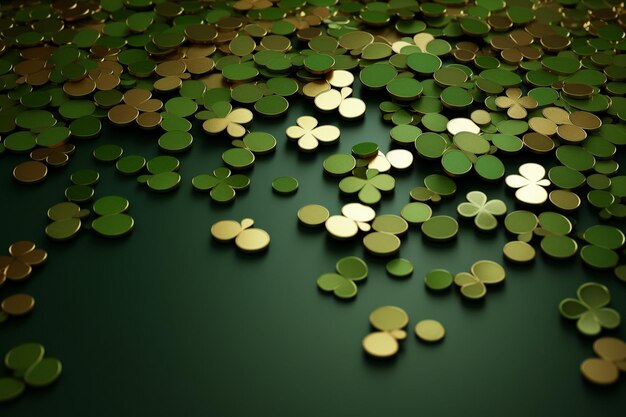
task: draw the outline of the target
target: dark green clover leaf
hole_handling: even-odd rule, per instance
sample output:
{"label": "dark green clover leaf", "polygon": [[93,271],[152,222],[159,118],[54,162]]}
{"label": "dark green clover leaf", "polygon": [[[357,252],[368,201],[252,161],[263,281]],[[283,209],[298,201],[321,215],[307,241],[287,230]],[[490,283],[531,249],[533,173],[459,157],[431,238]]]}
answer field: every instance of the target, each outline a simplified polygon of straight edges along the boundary
{"label": "dark green clover leaf", "polygon": [[358,291],[355,282],[365,279],[368,274],[368,268],[366,264],[361,258],[350,256],[339,260],[336,265],[336,273],[327,273],[320,276],[317,281],[318,287],[324,291],[333,291],[338,298],[346,299],[355,297]]}
{"label": "dark green clover leaf", "polygon": [[47,212],[48,217],[52,222],[46,227],[45,232],[49,238],[60,241],[69,239],[75,236],[81,228],[83,222],[80,220],[89,215],[89,210],[83,209],[75,203],[69,202],[63,202],[54,205]]}
{"label": "dark green clover leaf", "polygon": [[571,298],[564,299],[559,305],[559,309],[562,315],[568,319],[577,319],[577,327],[580,332],[589,336],[594,336],[600,333],[602,328],[613,329],[619,326],[621,319],[619,313],[615,310],[610,308],[606,308],[610,301],[610,294],[607,287],[598,283],[593,282],[589,282],[580,286],[577,292],[577,299]]}
{"label": "dark green clover leaf", "polygon": [[192,184],[195,189],[201,191],[206,191],[210,190],[210,196],[213,201],[224,203],[232,201],[236,195],[236,190],[243,190],[249,187],[250,179],[246,176],[241,174],[231,175],[231,171],[227,168],[221,167],[214,170],[212,174],[202,174],[195,176],[192,180]]}
{"label": "dark green clover leaf", "polygon": [[361,168],[354,171],[355,175],[342,179],[339,184],[340,190],[347,194],[353,194],[358,193],[358,198],[362,203],[371,205],[379,202],[382,196],[381,191],[387,192],[392,191],[395,187],[395,179],[391,176],[387,174],[379,174],[379,170]]}
{"label": "dark green clover leaf", "polygon": [[235,140],[231,143],[234,147],[226,151],[222,155],[222,159],[224,163],[233,169],[246,169],[252,166],[256,160],[255,155],[268,153],[274,150],[276,146],[276,140],[274,136],[265,132],[250,132],[244,136],[243,140]]}
{"label": "dark green clover leaf", "polygon": [[137,178],[138,182],[147,184],[150,190],[158,192],[164,192],[173,190],[179,185],[181,178],[180,174],[177,171],[179,167],[179,160],[170,156],[158,156],[147,162],[146,167],[150,174],[151,175],[142,175]]}
{"label": "dark green clover leaf", "polygon": [[134,227],[134,219],[124,212],[128,211],[129,204],[128,200],[119,196],[111,195],[100,198],[93,205],[93,212],[100,216],[92,222],[92,229],[102,236],[107,237],[121,237],[131,232]]}

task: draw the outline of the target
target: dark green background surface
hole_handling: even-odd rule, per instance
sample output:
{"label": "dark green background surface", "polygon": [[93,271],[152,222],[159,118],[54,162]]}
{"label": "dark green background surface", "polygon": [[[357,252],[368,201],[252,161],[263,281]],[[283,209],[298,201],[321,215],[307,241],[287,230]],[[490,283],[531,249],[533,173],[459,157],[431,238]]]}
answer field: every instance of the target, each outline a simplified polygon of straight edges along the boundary
{"label": "dark green background surface", "polygon": [[[17,402],[0,406],[2,416],[109,416],[113,415],[188,416],[347,416],[484,415],[489,416],[624,415],[626,375],[613,387],[601,388],[585,383],[578,370],[581,362],[592,355],[592,338],[581,337],[572,322],[561,319],[557,305],[563,298],[574,296],[579,285],[592,279],[610,287],[613,306],[626,315],[626,286],[609,273],[585,269],[577,256],[573,261],[553,262],[539,254],[533,266],[506,265],[506,284],[490,289],[484,302],[465,302],[455,288],[440,295],[426,291],[422,278],[435,267],[464,272],[478,259],[502,261],[501,248],[508,239],[502,226],[493,234],[478,234],[470,222],[463,222],[457,240],[439,245],[424,240],[416,227],[404,239],[400,254],[415,263],[415,273],[408,279],[393,279],[385,273],[385,260],[366,255],[359,238],[345,243],[332,240],[324,230],[299,227],[295,212],[305,204],[322,203],[335,215],[349,198],[340,195],[336,179],[323,176],[322,159],[362,141],[377,141],[383,150],[389,149],[389,125],[383,124],[376,104],[385,94],[369,96],[365,121],[338,122],[342,133],[339,145],[321,148],[315,155],[302,155],[283,133],[299,115],[312,114],[312,102],[297,101],[284,118],[254,121],[251,129],[272,132],[279,142],[275,153],[257,158],[250,188],[228,206],[212,204],[208,195],[193,192],[190,178],[220,166],[221,154],[230,145],[226,137],[209,137],[195,126],[193,150],[181,155],[183,182],[177,192],[161,195],[116,172],[113,164],[96,163],[90,152],[105,142],[122,144],[126,153],[156,157],[159,132],[143,132],[138,128],[107,128],[99,139],[77,144],[77,153],[66,168],[53,169],[45,183],[31,187],[15,183],[10,172],[22,157],[4,154],[0,159],[0,246],[4,252],[11,242],[28,238],[49,251],[48,264],[37,268],[26,284],[6,283],[0,291],[0,299],[17,292],[30,292],[38,302],[30,317],[11,320],[0,327],[0,353],[22,342],[43,342],[49,355],[61,358],[65,371],[55,386],[41,390],[29,389]],[[108,241],[85,229],[69,243],[55,243],[45,238],[46,208],[61,201],[72,171],[95,166],[102,175],[95,196],[118,194],[129,199],[136,227],[131,237]],[[410,315],[409,336],[392,361],[374,361],[364,355],[360,341],[369,331],[369,312],[382,305],[397,305]],[[337,259],[348,255],[364,256],[371,270],[355,301],[345,303],[317,290],[315,281],[320,274],[333,271]],[[268,253],[249,255],[239,252],[233,244],[220,244],[211,240],[210,227],[217,220],[251,218],[272,236]],[[398,177],[396,191],[382,200],[377,213],[397,213],[409,200],[408,192],[433,171],[440,172],[439,164],[417,160],[417,167]],[[472,176],[459,182],[457,195],[434,208],[434,214],[453,214],[467,191],[482,188],[490,198],[505,198],[510,211],[519,206],[502,182],[487,185]],[[417,341],[412,329],[417,321],[428,318],[440,320],[448,332],[442,344],[427,345]],[[285,174],[299,178],[300,188],[294,196],[283,197],[271,191],[271,179]],[[536,155],[525,153],[507,158],[507,173],[514,173],[520,163],[538,160]],[[585,207],[576,214],[579,230],[597,222],[597,215]],[[623,325],[611,335],[626,337]],[[548,168],[554,161],[539,157]]]}

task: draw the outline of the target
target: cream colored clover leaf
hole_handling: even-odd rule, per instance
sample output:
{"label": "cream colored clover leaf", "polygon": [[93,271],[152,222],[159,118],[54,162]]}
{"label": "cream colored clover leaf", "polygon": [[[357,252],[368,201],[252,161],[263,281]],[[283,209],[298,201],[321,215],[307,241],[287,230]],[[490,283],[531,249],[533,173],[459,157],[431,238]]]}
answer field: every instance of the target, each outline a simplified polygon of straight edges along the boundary
{"label": "cream colored clover leaf", "polygon": [[301,116],[296,121],[297,125],[288,127],[286,130],[286,134],[289,139],[297,142],[299,149],[305,152],[311,152],[316,150],[320,142],[326,144],[330,144],[339,141],[340,131],[336,126],[328,125],[318,126],[318,122],[317,119],[311,116]]}
{"label": "cream colored clover leaf", "polygon": [[514,174],[507,176],[505,182],[510,188],[517,189],[515,195],[518,200],[524,203],[532,205],[538,205],[542,204],[547,200],[548,194],[545,188],[551,184],[549,180],[544,178],[546,172],[542,165],[534,163],[525,163],[518,168],[521,175]]}
{"label": "cream colored clover leaf", "polygon": [[495,104],[502,109],[508,109],[507,114],[510,118],[517,119],[524,119],[527,115],[527,109],[535,109],[538,105],[537,101],[533,98],[528,96],[523,97],[522,89],[517,88],[510,88],[506,90],[506,96],[496,97]]}
{"label": "cream colored clover leaf", "polygon": [[253,113],[249,110],[244,108],[239,108],[233,109],[230,103],[226,102],[217,102],[212,105],[205,115],[206,119],[203,124],[203,129],[210,134],[217,134],[225,131],[232,137],[242,137],[246,134],[246,130],[242,125],[246,124],[252,121],[253,117]]}

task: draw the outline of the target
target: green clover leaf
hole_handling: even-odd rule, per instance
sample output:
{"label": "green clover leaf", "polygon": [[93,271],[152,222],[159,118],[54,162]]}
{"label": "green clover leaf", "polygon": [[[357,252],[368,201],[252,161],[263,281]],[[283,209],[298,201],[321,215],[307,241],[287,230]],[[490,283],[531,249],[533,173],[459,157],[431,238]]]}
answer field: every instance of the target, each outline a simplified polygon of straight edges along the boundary
{"label": "green clover leaf", "polygon": [[134,219],[125,213],[129,207],[129,202],[125,198],[115,195],[111,195],[100,198],[93,204],[93,210],[99,217],[93,220],[91,225],[93,230],[97,232],[101,236],[114,238],[123,236],[131,232],[134,227]]}
{"label": "green clover leaf", "polygon": [[47,215],[52,222],[46,227],[45,231],[46,235],[52,239],[61,241],[69,239],[73,237],[78,233],[82,226],[82,221],[80,220],[89,215],[89,210],[80,208],[77,204],[69,202],[64,202],[53,205],[48,211]]}
{"label": "green clover leaf", "polygon": [[460,287],[461,295],[471,299],[478,299],[484,297],[487,291],[486,284],[494,284],[502,282],[505,278],[506,274],[504,268],[496,262],[486,260],[482,260],[474,263],[471,268],[470,273],[466,272],[462,272],[457,274],[454,279],[455,284]]}
{"label": "green clover leaf", "polygon": [[575,255],[578,249],[578,245],[576,241],[567,235],[573,230],[573,226],[570,220],[566,217],[558,213],[552,212],[543,212],[538,217],[538,226],[533,231],[535,235],[543,236],[540,244],[543,252],[554,258],[561,259],[565,259]]}
{"label": "green clover leaf", "polygon": [[338,298],[346,299],[355,297],[358,291],[355,282],[365,279],[368,274],[368,269],[367,265],[361,258],[350,256],[339,260],[336,265],[336,273],[326,273],[318,277],[317,284],[320,289],[328,292],[333,291]]}
{"label": "green clover leaf", "polygon": [[358,198],[362,203],[372,205],[378,203],[382,196],[381,191],[385,192],[392,191],[395,187],[395,179],[391,176],[387,174],[379,174],[379,171],[374,169],[356,169],[355,175],[342,179],[339,184],[340,190],[347,194],[353,194],[358,193]]}
{"label": "green clover leaf", "polygon": [[170,156],[158,156],[147,162],[146,167],[151,175],[142,175],[137,178],[138,182],[146,184],[150,190],[158,192],[164,192],[173,190],[179,185],[181,178],[180,174],[176,172],[179,168],[179,160]]}
{"label": "green clover leaf", "polygon": [[210,174],[199,174],[192,179],[192,184],[195,189],[199,191],[206,191],[210,190],[210,196],[212,200],[221,203],[226,203],[232,201],[236,195],[236,190],[242,190],[248,188],[251,180],[246,176],[241,174],[231,175],[231,171],[227,168],[221,167],[216,169]]}
{"label": "green clover leaf", "polygon": [[477,228],[484,231],[494,230],[497,226],[498,222],[495,216],[499,216],[505,214],[507,210],[507,206],[503,201],[495,199],[493,200],[488,200],[486,195],[479,191],[471,191],[466,196],[468,202],[464,202],[458,205],[457,211],[462,217],[469,218],[474,218],[474,222]]}
{"label": "green clover leaf", "polygon": [[562,316],[568,319],[577,319],[577,327],[580,332],[589,336],[594,336],[600,333],[602,328],[613,329],[620,325],[621,319],[620,315],[616,310],[606,307],[610,302],[610,293],[607,287],[601,284],[593,282],[589,282],[580,286],[577,292],[577,299],[569,298],[562,300],[558,307]]}

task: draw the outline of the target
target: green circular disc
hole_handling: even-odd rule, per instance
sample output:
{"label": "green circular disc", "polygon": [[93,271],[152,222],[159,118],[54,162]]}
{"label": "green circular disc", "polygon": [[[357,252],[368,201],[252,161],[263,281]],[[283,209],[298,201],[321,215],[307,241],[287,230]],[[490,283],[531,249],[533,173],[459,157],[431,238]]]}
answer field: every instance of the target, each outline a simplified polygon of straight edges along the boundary
{"label": "green circular disc", "polygon": [[7,368],[13,371],[19,376],[23,376],[26,371],[33,365],[42,360],[45,352],[43,345],[36,343],[24,343],[13,348],[8,352],[7,352],[4,358],[4,363]]}
{"label": "green circular disc", "polygon": [[401,243],[400,239],[393,234],[381,232],[373,232],[366,235],[363,239],[363,244],[368,251],[376,255],[385,256],[394,254],[399,250]]}
{"label": "green circular disc", "polygon": [[601,247],[614,250],[621,248],[624,244],[626,239],[624,233],[619,229],[615,227],[607,225],[595,225],[588,228],[583,234],[583,238],[590,244]]}
{"label": "green circular disc", "polygon": [[419,135],[415,141],[415,147],[418,153],[423,157],[430,159],[439,159],[444,153],[448,145],[445,139],[439,134],[430,132],[426,132]]}
{"label": "green circular disc", "polygon": [[333,57],[327,54],[312,54],[304,57],[304,65],[307,70],[313,74],[323,74],[329,72],[334,67],[335,61]]}
{"label": "green circular disc", "polygon": [[401,124],[393,127],[390,131],[390,136],[392,140],[396,143],[401,144],[411,144],[415,142],[422,132],[421,129],[413,125],[407,124]]}
{"label": "green circular disc", "polygon": [[451,86],[444,89],[441,93],[440,98],[443,104],[447,107],[455,109],[462,109],[467,107],[471,105],[473,101],[473,97],[468,91],[463,88],[455,86]]}
{"label": "green circular disc", "polygon": [[378,144],[373,142],[364,142],[357,144],[352,147],[352,153],[355,157],[359,158],[366,159],[376,156],[378,154],[379,148]]}
{"label": "green circular disc", "polygon": [[146,183],[150,190],[157,192],[167,192],[177,188],[181,180],[181,176],[176,172],[161,172],[157,174],[153,175],[148,178]]}
{"label": "green circular disc", "polygon": [[422,223],[421,228],[423,234],[430,239],[437,241],[446,241],[452,239],[457,235],[459,227],[457,221],[452,217],[444,215],[437,216],[434,216]]}
{"label": "green circular disc", "polygon": [[297,180],[292,177],[285,176],[276,178],[272,182],[272,187],[274,191],[280,194],[291,194],[297,191],[299,184]]}
{"label": "green circular disc", "polygon": [[466,154],[461,151],[462,150],[453,149],[445,152],[441,160],[441,163],[444,169],[449,175],[454,176],[461,176],[467,174],[472,168],[472,163]]}
{"label": "green circular disc", "polygon": [[417,80],[412,78],[404,77],[398,77],[389,82],[386,87],[388,93],[394,98],[398,100],[405,101],[413,100],[419,97],[423,91],[423,87],[421,83]]}
{"label": "green circular disc", "polygon": [[110,196],[101,197],[94,203],[93,208],[94,213],[102,216],[114,214],[121,213],[127,210],[129,206],[128,200],[123,197],[114,195],[108,195]]}
{"label": "green circular disc", "polygon": [[374,90],[380,89],[384,87],[396,77],[397,71],[393,66],[387,63],[377,63],[363,68],[360,73],[359,77],[362,84],[367,87]]}
{"label": "green circular disc", "polygon": [[114,238],[123,236],[131,232],[134,226],[134,219],[129,215],[122,213],[112,214],[96,218],[91,225],[92,229],[101,236]]}
{"label": "green circular disc", "polygon": [[91,200],[95,193],[94,189],[92,187],[83,185],[72,185],[65,189],[65,196],[68,201],[78,203],[83,203]]}
{"label": "green circular disc", "polygon": [[425,284],[429,289],[437,291],[442,290],[449,288],[452,284],[454,280],[454,276],[448,271],[443,269],[435,269],[428,272],[424,278]]}
{"label": "green circular disc", "polygon": [[420,224],[426,221],[431,218],[432,214],[432,209],[426,204],[422,202],[413,202],[407,204],[403,207],[401,211],[401,215],[408,223],[415,224]]}
{"label": "green circular disc", "polygon": [[538,220],[537,216],[533,213],[528,211],[520,210],[509,213],[505,218],[504,223],[506,229],[511,233],[518,235],[522,235],[530,233],[536,228],[538,224]]}
{"label": "green circular disc", "polygon": [[47,386],[55,382],[60,376],[62,372],[62,364],[58,359],[46,357],[28,369],[24,375],[24,379],[27,385],[34,387],[42,387]]}
{"label": "green circular disc", "polygon": [[279,116],[283,114],[288,110],[289,106],[289,102],[283,96],[275,95],[270,95],[262,98],[255,103],[254,106],[255,111],[267,117],[274,117]]}
{"label": "green circular disc", "polygon": [[460,132],[454,135],[453,140],[454,144],[461,150],[473,154],[480,155],[488,153],[490,149],[490,145],[488,141],[482,136],[474,133],[468,132]]}
{"label": "green circular disc", "polygon": [[505,167],[503,163],[500,159],[493,155],[480,155],[474,164],[474,168],[477,174],[483,179],[489,181],[495,181],[500,179],[504,176],[505,172]]}
{"label": "green circular disc", "polygon": [[73,237],[80,231],[82,224],[81,220],[77,218],[70,218],[58,221],[54,221],[45,227],[45,234],[50,238],[54,240],[61,241],[67,240]]}
{"label": "green circular disc", "polygon": [[85,116],[75,119],[70,123],[69,128],[73,137],[80,139],[90,139],[95,137],[100,134],[102,127],[100,120],[96,116],[88,115],[90,116]]}
{"label": "green circular disc", "polygon": [[247,149],[256,154],[264,154],[273,151],[275,148],[277,143],[275,137],[269,133],[265,132],[258,131],[248,133],[243,139],[243,143]]}
{"label": "green circular disc", "polygon": [[412,70],[421,75],[429,75],[434,73],[441,68],[442,64],[441,60],[438,56],[428,53],[423,53],[417,52],[407,56],[407,66]]}
{"label": "green circular disc", "polygon": [[412,263],[408,260],[403,258],[398,258],[389,261],[386,265],[386,271],[392,276],[401,278],[410,276],[412,273],[414,268]]}
{"label": "green circular disc", "polygon": [[264,95],[263,89],[253,84],[240,84],[234,88],[231,92],[231,97],[236,101],[240,103],[247,104],[252,104],[256,102],[261,99]]}
{"label": "green circular disc", "polygon": [[585,176],[580,172],[568,167],[564,166],[555,166],[550,169],[548,173],[548,177],[553,184],[562,189],[568,190],[580,187],[582,185],[585,183]]}
{"label": "green circular disc", "polygon": [[330,156],[323,161],[323,167],[326,173],[337,176],[342,176],[347,174],[351,172],[356,166],[356,159],[352,155],[348,154],[335,154]]}
{"label": "green circular disc", "polygon": [[123,153],[123,149],[119,146],[114,144],[106,144],[100,146],[93,151],[93,155],[96,160],[103,162],[111,162],[115,161],[121,157]]}
{"label": "green circular disc", "polygon": [[253,153],[246,149],[240,148],[232,148],[225,151],[222,155],[222,159],[225,164],[231,168],[236,169],[245,169],[251,167],[255,161],[255,157]]}
{"label": "green circular disc", "polygon": [[188,117],[192,115],[196,112],[198,107],[195,101],[189,98],[185,97],[175,97],[168,100],[165,104],[165,108],[167,112],[175,115],[181,117]]}
{"label": "green circular disc", "polygon": [[576,254],[578,247],[576,241],[566,236],[550,235],[543,238],[540,245],[543,252],[553,258],[562,259],[570,258]]}
{"label": "green circular disc", "polygon": [[439,113],[429,113],[431,114],[426,114],[422,117],[421,122],[424,127],[428,130],[432,132],[444,132],[446,131],[449,120],[447,117]]}
{"label": "green circular disc", "polygon": [[71,182],[77,185],[83,185],[90,186],[98,183],[100,175],[96,170],[90,169],[80,169],[71,174],[70,178]]}
{"label": "green circular disc", "polygon": [[181,131],[169,131],[162,134],[158,141],[159,148],[165,152],[176,153],[183,152],[189,149],[193,142],[193,136],[189,132]]}
{"label": "green circular disc", "polygon": [[146,160],[143,156],[137,155],[127,155],[117,160],[116,164],[116,168],[119,173],[126,175],[134,175],[140,172],[144,168],[146,164]]}
{"label": "green circular disc", "polygon": [[9,134],[4,140],[4,146],[10,151],[18,153],[26,152],[31,150],[36,147],[37,144],[35,135],[29,131],[19,131]]}
{"label": "green circular disc", "polygon": [[583,172],[592,169],[595,164],[595,157],[583,147],[571,145],[562,145],[557,148],[556,152],[556,156],[559,161],[562,164],[574,170]]}
{"label": "green circular disc", "polygon": [[455,182],[450,178],[446,176],[438,174],[431,174],[424,178],[424,184],[429,190],[434,192],[440,195],[445,197],[454,195],[456,191],[457,187]]}
{"label": "green circular disc", "polygon": [[13,378],[9,377],[2,377],[0,380],[0,403],[12,400],[20,396],[24,392],[25,388],[25,384],[18,379]]}
{"label": "green circular disc", "polygon": [[250,81],[257,77],[259,71],[253,66],[245,63],[237,64],[236,63],[225,66],[222,70],[222,75],[227,79],[231,81]]}
{"label": "green circular disc", "polygon": [[614,250],[593,245],[586,245],[581,248],[580,255],[584,263],[593,268],[600,269],[611,269],[616,267],[619,261],[619,256]]}

